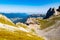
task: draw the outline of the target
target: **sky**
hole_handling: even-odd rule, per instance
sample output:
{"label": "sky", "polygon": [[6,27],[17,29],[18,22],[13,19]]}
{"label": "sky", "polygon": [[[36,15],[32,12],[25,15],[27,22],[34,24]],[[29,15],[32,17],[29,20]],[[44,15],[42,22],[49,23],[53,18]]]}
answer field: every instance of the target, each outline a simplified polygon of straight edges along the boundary
{"label": "sky", "polygon": [[0,0],[0,12],[9,13],[46,13],[49,8],[51,7],[54,8],[52,7],[57,8],[58,8],[58,7],[60,4],[60,0]]}

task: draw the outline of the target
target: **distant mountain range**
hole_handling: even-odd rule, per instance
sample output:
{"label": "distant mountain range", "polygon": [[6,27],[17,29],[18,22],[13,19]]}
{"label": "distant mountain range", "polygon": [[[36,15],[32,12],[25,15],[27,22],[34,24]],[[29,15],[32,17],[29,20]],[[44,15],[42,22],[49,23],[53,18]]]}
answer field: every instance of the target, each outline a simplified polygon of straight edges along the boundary
{"label": "distant mountain range", "polygon": [[[25,22],[29,15],[25,13],[0,13],[4,15],[13,21],[14,23],[19,22]],[[14,22],[13,20],[16,18],[16,20]],[[18,18],[22,18],[21,19],[17,20]]]}
{"label": "distant mountain range", "polygon": [[34,18],[40,17],[44,17],[44,15],[40,14],[30,14],[30,15],[26,13],[0,13],[1,14],[3,14],[4,15],[10,19],[15,23],[20,22],[25,23],[27,19],[31,17],[31,18],[35,17]]}
{"label": "distant mountain range", "polygon": [[41,17],[45,17],[45,15],[43,14],[32,14],[28,16],[34,18]]}

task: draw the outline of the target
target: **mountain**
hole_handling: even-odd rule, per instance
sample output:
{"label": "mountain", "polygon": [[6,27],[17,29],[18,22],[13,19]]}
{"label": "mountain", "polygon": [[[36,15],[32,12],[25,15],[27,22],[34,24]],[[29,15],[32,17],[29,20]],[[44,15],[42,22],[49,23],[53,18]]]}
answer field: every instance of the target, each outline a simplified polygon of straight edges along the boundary
{"label": "mountain", "polygon": [[59,8],[56,10],[60,12],[60,5]]}
{"label": "mountain", "polygon": [[[45,38],[38,36],[36,34],[30,33],[29,31],[23,28],[24,24],[23,25],[20,25],[20,26],[17,24],[17,26],[9,19],[7,17],[1,14],[0,14],[0,40],[45,40]],[[22,26],[21,28],[20,26]],[[19,26],[19,27],[18,26]],[[26,27],[26,26],[25,27]]]}
{"label": "mountain", "polygon": [[38,26],[40,30],[42,30],[52,26],[59,20],[60,20],[60,11],[57,10],[60,10],[60,5],[58,9],[52,8],[51,8],[47,11],[46,15],[43,19],[39,18],[28,18],[27,22],[26,20],[28,26],[31,25],[31,24],[37,26],[34,24],[41,25],[39,26]]}
{"label": "mountain", "polygon": [[5,24],[0,23],[0,40],[46,40],[42,37],[40,37],[31,33],[23,31],[19,28],[17,27],[12,26]]}
{"label": "mountain", "polygon": [[[42,36],[40,35],[44,36],[49,40],[60,40],[60,5],[58,9],[52,8],[47,11],[46,15],[43,19],[39,18],[28,18],[27,23],[27,25],[31,28],[33,28],[33,32],[34,30],[36,34]],[[53,9],[53,10],[52,11],[52,9]]]}
{"label": "mountain", "polygon": [[41,14],[33,14],[21,13],[0,13],[0,14],[4,15],[10,19],[16,24],[18,22],[24,23],[28,20],[27,19],[31,17],[32,18],[43,17],[45,17],[45,15]]}
{"label": "mountain", "polygon": [[[16,22],[16,24],[13,23],[10,19],[8,19],[9,17],[8,18],[6,16],[4,16],[5,15],[5,12],[4,15],[0,15],[0,20],[2,21],[0,22],[0,38],[1,40],[5,40],[6,39],[6,40],[10,40],[11,39],[11,40],[60,40],[60,36],[59,36],[60,35],[60,5],[58,9],[55,9],[55,8],[51,8],[47,11],[46,16],[44,16],[44,18],[39,18],[40,17],[40,15],[35,15],[33,14],[33,15],[27,15],[27,19],[26,19],[27,21],[26,22],[24,18],[26,17],[26,15],[25,16],[24,15],[20,17],[20,15],[18,16],[18,13],[17,16],[13,14],[13,15],[11,13],[12,17],[9,18],[14,18],[12,19],[14,22],[15,20],[19,20],[18,22]],[[25,22],[25,23],[22,23],[20,21],[23,18]],[[8,17],[9,15],[7,15]],[[14,15],[14,16],[13,15]],[[16,17],[16,18],[15,17]],[[19,17],[20,17],[20,18]],[[23,22],[23,21],[22,21]],[[57,35],[58,34],[58,35]]]}
{"label": "mountain", "polygon": [[45,17],[45,15],[43,14],[30,14],[29,17],[34,18],[41,17]]}
{"label": "mountain", "polygon": [[38,24],[40,25],[40,29],[44,29],[49,27],[53,25],[58,21],[56,20],[60,20],[60,11],[57,10],[60,10],[60,5],[58,9],[52,8],[51,8],[47,11],[46,16],[42,19],[38,18],[36,19]]}
{"label": "mountain", "polygon": [[[25,23],[25,22],[27,19],[28,17],[29,19],[29,15],[25,13],[2,13],[0,14],[4,15],[10,19],[15,23],[20,22]],[[15,19],[17,20],[12,20]],[[19,18],[20,18],[20,19],[19,20]]]}
{"label": "mountain", "polygon": [[49,8],[48,12],[47,10],[46,16],[42,19],[47,19],[54,15],[60,15],[60,5],[58,9],[53,8]]}
{"label": "mountain", "polygon": [[54,8],[50,8],[47,12],[45,17],[42,19],[46,19],[52,16],[55,12]]}
{"label": "mountain", "polygon": [[10,19],[5,16],[1,14],[0,15],[0,23],[6,24],[10,25],[15,26],[15,25]]}

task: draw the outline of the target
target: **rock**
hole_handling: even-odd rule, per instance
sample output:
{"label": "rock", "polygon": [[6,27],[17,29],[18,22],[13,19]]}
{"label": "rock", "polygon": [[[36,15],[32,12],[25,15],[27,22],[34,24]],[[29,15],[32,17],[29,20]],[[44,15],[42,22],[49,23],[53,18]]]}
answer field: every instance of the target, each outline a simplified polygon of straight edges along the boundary
{"label": "rock", "polygon": [[60,5],[59,8],[58,7],[57,11],[60,12]]}
{"label": "rock", "polygon": [[46,16],[42,19],[46,19],[50,17],[55,13],[54,8],[51,8],[47,11]]}

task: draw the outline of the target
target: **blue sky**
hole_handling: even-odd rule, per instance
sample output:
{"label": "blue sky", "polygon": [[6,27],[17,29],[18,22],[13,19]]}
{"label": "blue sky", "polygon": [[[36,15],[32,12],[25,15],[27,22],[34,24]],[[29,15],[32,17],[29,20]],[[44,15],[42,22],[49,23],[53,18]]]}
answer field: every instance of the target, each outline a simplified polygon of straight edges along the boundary
{"label": "blue sky", "polygon": [[29,13],[46,13],[46,12],[50,7],[54,7],[57,8],[60,4],[60,0],[0,0],[0,12],[4,12],[8,13],[12,12],[17,13],[15,12],[24,13],[22,12]]}

